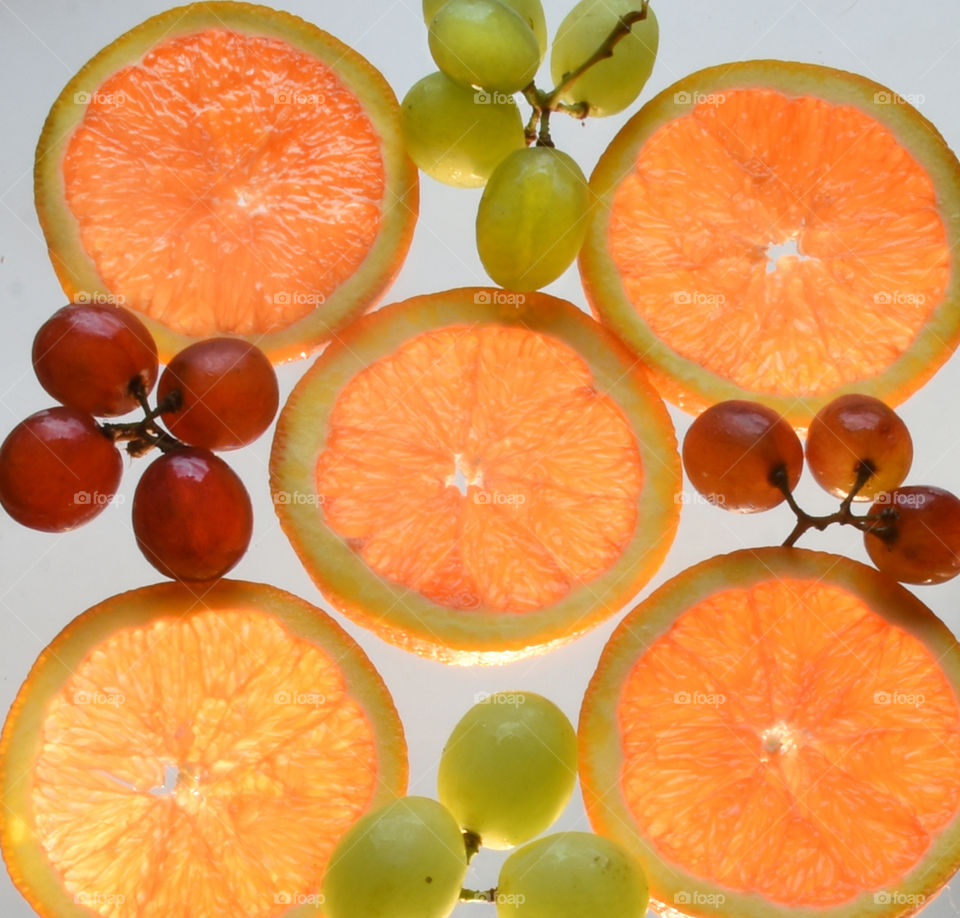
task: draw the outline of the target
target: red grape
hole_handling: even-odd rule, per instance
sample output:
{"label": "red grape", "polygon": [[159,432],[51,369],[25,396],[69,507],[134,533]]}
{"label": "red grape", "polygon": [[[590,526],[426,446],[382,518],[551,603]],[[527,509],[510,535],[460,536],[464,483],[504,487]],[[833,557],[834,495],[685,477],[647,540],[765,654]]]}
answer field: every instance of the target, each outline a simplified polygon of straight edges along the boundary
{"label": "red grape", "polygon": [[790,491],[795,488],[802,472],[803,450],[796,432],[781,416],[768,407],[748,401],[730,400],[713,405],[694,420],[683,442],[683,463],[692,485],[712,503],[730,511],[753,512],[774,508],[786,498],[773,479],[775,473],[783,474]]}
{"label": "red grape", "polygon": [[220,578],[236,564],[246,551],[252,534],[253,511],[249,496],[241,480],[225,462],[205,449],[183,448],[166,453],[154,460],[144,473],[136,489],[133,504],[133,526],[138,545],[145,556],[164,575],[184,581],[200,581]]}
{"label": "red grape", "polygon": [[34,369],[41,384],[48,393],[63,404],[97,416],[107,417],[125,414],[137,408],[139,403],[131,387],[137,380],[146,394],[152,390],[158,371],[157,349],[152,336],[140,320],[127,310],[109,305],[83,304],[64,306],[42,325],[34,340],[32,356]]}
{"label": "red grape", "polygon": [[855,500],[868,500],[899,486],[909,472],[913,455],[912,439],[906,426],[899,416],[882,401],[868,395],[850,394],[835,398],[816,415],[809,428],[806,446],[807,463],[815,479],[825,490],[839,497],[846,497],[855,485],[861,465],[873,472],[857,493]]}
{"label": "red grape", "polygon": [[930,486],[910,486],[896,489],[884,495],[871,507],[870,516],[883,516],[886,522],[885,531],[864,533],[866,551],[877,568],[898,581],[915,584],[929,584],[945,582],[960,573],[960,499],[948,491]]}
{"label": "red grape", "polygon": [[71,408],[60,406],[35,413],[14,428],[0,447],[0,504],[18,522],[31,528],[54,532],[66,531],[87,522],[101,512],[114,496],[119,486],[123,468],[121,455],[111,439],[103,433],[90,415]]}
{"label": "red grape", "polygon": [[275,371],[263,352],[246,341],[229,338],[216,338],[196,343],[177,354],[161,376],[157,397],[162,403],[174,391],[180,392],[181,400],[178,409],[164,412],[162,417],[169,430],[184,443],[208,449],[227,450],[241,447],[258,438],[273,421],[279,402],[279,390]]}

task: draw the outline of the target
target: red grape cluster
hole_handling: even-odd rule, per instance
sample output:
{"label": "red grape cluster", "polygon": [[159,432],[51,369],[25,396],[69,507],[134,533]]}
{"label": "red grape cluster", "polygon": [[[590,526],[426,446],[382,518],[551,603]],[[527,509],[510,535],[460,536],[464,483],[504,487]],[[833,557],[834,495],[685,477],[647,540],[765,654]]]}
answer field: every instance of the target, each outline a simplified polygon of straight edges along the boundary
{"label": "red grape cluster", "polygon": [[[166,576],[189,582],[222,577],[245,554],[252,532],[252,505],[245,487],[232,468],[212,451],[236,449],[253,441],[267,429],[278,409],[279,391],[275,371],[262,351],[245,341],[218,337],[191,345],[175,356],[159,378],[157,408],[148,403],[159,373],[158,349],[146,326],[130,312],[111,305],[85,304],[62,307],[39,329],[33,344],[32,363],[42,387],[61,404],[35,413],[16,426],[0,447],[0,504],[19,524],[55,533],[72,529],[92,519],[115,497],[122,475],[121,441],[131,456],[140,456],[157,447],[160,451],[138,482],[133,503],[133,528],[137,543],[148,560]],[[98,423],[95,418],[115,418],[139,408],[145,412],[142,420],[126,423]]]}
{"label": "red grape cluster", "polygon": [[[692,486],[712,503],[729,511],[752,512],[769,509],[786,501],[797,516],[796,527],[783,544],[792,545],[810,528],[823,529],[834,523],[851,525],[863,532],[866,550],[878,569],[902,583],[925,584],[944,582],[960,573],[960,499],[948,491],[930,486],[902,486],[912,464],[913,448],[910,434],[901,418],[882,401],[867,395],[851,394],[834,399],[817,414],[809,428],[805,450],[796,432],[778,413],[762,405],[737,399],[718,403],[701,414],[692,424],[683,443],[683,463]],[[837,512],[824,516],[810,515],[799,507],[793,495],[803,468],[804,456],[814,478],[822,488],[843,500]],[[875,501],[865,516],[852,512],[853,501]]]}

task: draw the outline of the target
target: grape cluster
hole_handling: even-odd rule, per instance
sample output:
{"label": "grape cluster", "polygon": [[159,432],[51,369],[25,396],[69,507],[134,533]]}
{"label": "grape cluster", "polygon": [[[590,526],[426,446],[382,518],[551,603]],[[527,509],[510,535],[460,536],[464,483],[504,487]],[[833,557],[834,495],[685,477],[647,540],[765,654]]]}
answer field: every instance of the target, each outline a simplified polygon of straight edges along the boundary
{"label": "grape cluster", "polygon": [[[41,386],[61,405],[35,413],[15,427],[0,447],[0,504],[19,524],[53,533],[70,530],[94,518],[115,498],[124,466],[118,444],[125,441],[128,455],[141,456],[157,447],[162,453],[147,467],[135,490],[132,512],[134,535],[143,554],[163,575],[186,581],[218,579],[236,564],[248,547],[252,531],[252,505],[244,484],[228,464],[212,452],[239,448],[258,438],[272,422],[280,401],[278,383],[272,364],[258,348],[239,339],[215,338],[193,344],[176,355],[160,376],[157,346],[145,325],[130,312],[109,304],[71,304],[57,311],[39,330],[33,344],[32,363]],[[144,419],[127,423],[98,423],[95,418],[117,418],[140,407]],[[147,401],[156,384],[159,393],[156,409]]]}
{"label": "grape cluster", "polygon": [[[555,88],[548,92],[537,89],[534,79],[547,49],[546,21],[540,0],[424,0],[423,9],[431,55],[439,70],[421,79],[408,92],[401,105],[401,123],[406,147],[415,164],[436,180],[459,187],[484,187],[477,215],[476,244],[484,269],[497,284],[515,291],[536,290],[559,277],[576,258],[585,236],[590,199],[586,176],[573,158],[554,147],[549,128],[551,114],[560,110],[579,118],[613,115],[634,102],[650,75],[658,48],[658,25],[646,0],[581,0],[562,21],[552,45],[550,67]],[[525,125],[515,98],[520,92],[533,111]]]}
{"label": "grape cluster", "polygon": [[[585,832],[562,832],[529,841],[552,826],[572,795],[577,771],[576,733],[564,714],[548,700],[530,692],[496,692],[471,708],[454,729],[442,753],[438,778],[438,801],[422,797],[402,797],[364,816],[344,835],[332,853],[323,885],[323,909],[328,918],[364,918],[374,914],[389,918],[446,918],[461,900],[496,903],[498,918],[580,918],[584,915],[603,915],[607,918],[644,918],[648,901],[647,882],[635,860],[617,842]],[[480,848],[515,849],[502,866],[497,887],[480,891],[461,888],[470,859]]]}
{"label": "grape cluster", "polygon": [[[866,550],[877,568],[898,581],[914,584],[942,583],[960,573],[960,499],[949,492],[932,486],[902,486],[913,461],[913,445],[908,429],[900,417],[880,400],[860,393],[840,396],[824,407],[811,422],[804,447],[794,429],[772,409],[749,401],[728,400],[708,408],[692,424],[683,442],[683,464],[692,486],[711,503],[730,511],[751,512],[769,509],[787,501],[798,521],[784,544],[792,545],[810,528],[823,529],[834,523],[850,525],[862,531]],[[843,501],[835,514],[811,516],[799,507],[793,494],[802,473],[804,459],[818,485]],[[874,500],[866,516],[853,513],[852,502]]]}

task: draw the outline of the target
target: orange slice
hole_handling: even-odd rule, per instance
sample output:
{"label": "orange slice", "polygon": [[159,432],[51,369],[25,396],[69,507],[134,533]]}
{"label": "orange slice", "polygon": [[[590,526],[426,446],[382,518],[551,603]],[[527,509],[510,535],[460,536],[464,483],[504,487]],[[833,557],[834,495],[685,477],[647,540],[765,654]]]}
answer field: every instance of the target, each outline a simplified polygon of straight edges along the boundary
{"label": "orange slice", "polygon": [[195,339],[225,334],[245,336],[278,361],[301,357],[378,299],[399,269],[411,241],[418,208],[418,179],[401,143],[397,100],[382,75],[357,53],[333,37],[293,15],[246,3],[216,2],[177,7],[148,20],[107,46],[74,76],[54,103],[39,141],[35,172],[37,209],[57,275],[71,300],[114,302],[136,311],[155,334],[163,361]]}
{"label": "orange slice", "polygon": [[200,597],[173,582],[112,597],[78,617],[41,654],[15,700],[0,738],[0,785],[4,815],[0,828],[3,855],[15,884],[37,912],[46,918],[171,918],[219,918],[229,911],[248,918],[314,913],[327,860],[340,836],[369,808],[404,792],[408,770],[402,728],[387,689],[358,646],[323,613],[293,596],[263,585],[222,581]]}
{"label": "orange slice", "polygon": [[719,400],[740,398],[762,401],[803,428],[820,407],[844,392],[866,392],[896,405],[924,383],[950,355],[960,339],[960,165],[934,127],[898,95],[862,77],[818,66],[777,61],[749,61],[701,70],[670,87],[636,113],[603,155],[590,181],[599,200],[580,262],[585,289],[596,313],[651,366],[654,382],[665,397],[694,414]]}
{"label": "orange slice", "polygon": [[386,308],[356,323],[323,353],[292,394],[279,419],[271,462],[272,489],[279,518],[305,566],[329,600],[353,619],[399,645],[431,657],[462,664],[504,662],[573,639],[623,607],[657,569],[671,542],[678,519],[679,462],[670,417],[632,358],[598,324],[569,303],[547,296],[470,288],[416,298]]}
{"label": "orange slice", "polygon": [[773,547],[718,557],[680,574],[634,610],[610,639],[588,690],[580,721],[581,776],[588,812],[595,829],[627,844],[643,862],[657,908],[665,915],[832,918],[910,915],[928,902],[960,865],[960,648],[951,632],[914,596],[873,569],[839,556]]}

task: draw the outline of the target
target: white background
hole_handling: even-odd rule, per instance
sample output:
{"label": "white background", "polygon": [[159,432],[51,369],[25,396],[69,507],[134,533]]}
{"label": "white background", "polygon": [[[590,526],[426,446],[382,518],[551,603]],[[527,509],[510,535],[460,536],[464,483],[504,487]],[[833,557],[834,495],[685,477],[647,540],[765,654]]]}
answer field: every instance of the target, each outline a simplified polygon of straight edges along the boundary
{"label": "white background", "polygon": [[[661,29],[661,53],[644,99],[691,71],[725,61],[762,57],[804,60],[857,71],[922,101],[919,107],[960,150],[960,5],[944,0],[729,0],[654,0]],[[33,208],[31,177],[34,147],[48,108],[70,76],[105,44],[165,6],[165,0],[0,0],[0,369],[0,436],[24,416],[51,404],[31,373],[29,354],[35,330],[64,300],[48,260]],[[60,536],[31,532],[0,517],[0,711],[5,711],[38,653],[74,615],[113,594],[158,580],[156,573],[139,554],[130,531],[128,507],[144,462],[129,462],[120,501],[85,528]],[[407,730],[411,763],[411,793],[433,795],[437,758],[447,734],[478,692],[521,687],[548,695],[576,719],[583,693],[613,621],[573,645],[545,657],[492,670],[449,668],[411,656],[344,622],[378,667],[393,694]],[[359,50],[382,71],[400,97],[414,81],[432,70],[418,0],[288,0],[285,8],[310,19]],[[424,178],[420,221],[408,262],[385,300],[486,281],[473,246],[473,217],[480,192],[449,189]],[[956,357],[901,410],[914,435],[916,459],[910,482],[936,484],[960,492],[960,429],[956,411],[960,364]],[[238,578],[272,583],[324,605],[279,529],[268,495],[269,436],[231,458],[255,499],[256,523],[252,549],[233,573]],[[687,505],[673,551],[651,587],[693,563],[728,549],[779,542],[790,529],[790,513],[782,509],[748,519],[703,505]],[[626,116],[582,124],[556,116],[554,139],[589,171]],[[956,629],[960,582],[917,590],[923,600]],[[808,534],[800,544],[865,557],[855,531]],[[0,876],[0,916],[22,918],[33,914],[4,875]],[[487,853],[477,858],[467,882],[477,887],[493,886],[500,857]],[[574,270],[548,289],[583,306],[584,299]],[[806,477],[800,488],[802,503],[826,510],[833,506]],[[551,35],[573,0],[544,0]],[[588,828],[577,795],[559,825],[571,829]],[[300,363],[280,370],[284,398],[306,366]],[[960,914],[946,893],[926,910],[930,916]],[[460,906],[457,914],[491,915],[492,906]],[[681,437],[689,419],[672,411]],[[224,914],[240,914],[225,902]]]}

